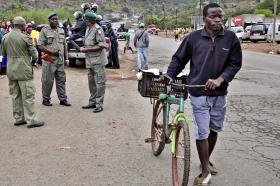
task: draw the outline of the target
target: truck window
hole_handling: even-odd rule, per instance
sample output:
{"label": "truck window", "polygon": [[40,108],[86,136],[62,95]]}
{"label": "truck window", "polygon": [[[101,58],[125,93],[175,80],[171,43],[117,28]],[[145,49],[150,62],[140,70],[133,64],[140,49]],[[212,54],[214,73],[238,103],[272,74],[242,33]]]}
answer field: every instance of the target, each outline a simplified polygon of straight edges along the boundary
{"label": "truck window", "polygon": [[251,31],[263,31],[264,29],[264,25],[253,25],[251,29]]}

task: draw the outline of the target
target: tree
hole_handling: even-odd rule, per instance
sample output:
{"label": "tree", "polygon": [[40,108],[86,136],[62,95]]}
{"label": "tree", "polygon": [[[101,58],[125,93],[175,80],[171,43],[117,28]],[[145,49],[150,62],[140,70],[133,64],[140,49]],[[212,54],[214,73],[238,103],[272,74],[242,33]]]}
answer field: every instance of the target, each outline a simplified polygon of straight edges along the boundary
{"label": "tree", "polygon": [[[264,2],[259,4],[258,7],[258,9],[270,9],[272,12],[274,9],[274,0],[265,0]],[[277,0],[277,12],[280,12],[280,0]]]}
{"label": "tree", "polygon": [[273,12],[269,9],[255,9],[254,13],[257,14],[263,14],[268,17],[269,17],[273,16]]}

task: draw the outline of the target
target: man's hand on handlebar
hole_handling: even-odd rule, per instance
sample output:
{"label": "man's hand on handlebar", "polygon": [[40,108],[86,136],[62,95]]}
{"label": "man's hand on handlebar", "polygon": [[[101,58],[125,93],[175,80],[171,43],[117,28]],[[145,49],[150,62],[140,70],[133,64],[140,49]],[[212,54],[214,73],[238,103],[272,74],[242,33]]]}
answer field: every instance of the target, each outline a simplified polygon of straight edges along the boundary
{"label": "man's hand on handlebar", "polygon": [[159,81],[163,83],[168,84],[172,83],[172,81],[173,81],[171,77],[166,74],[164,74],[160,76]]}
{"label": "man's hand on handlebar", "polygon": [[216,79],[209,79],[206,83],[205,89],[210,90],[214,90],[219,87],[220,87],[220,86],[224,81],[225,80],[221,77],[220,77]]}

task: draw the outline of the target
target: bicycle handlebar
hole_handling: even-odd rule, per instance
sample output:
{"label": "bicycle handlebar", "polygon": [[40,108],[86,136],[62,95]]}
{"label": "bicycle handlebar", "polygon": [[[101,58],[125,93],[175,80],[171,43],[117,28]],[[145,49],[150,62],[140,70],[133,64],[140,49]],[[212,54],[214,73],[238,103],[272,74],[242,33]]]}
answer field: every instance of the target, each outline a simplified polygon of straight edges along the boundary
{"label": "bicycle handlebar", "polygon": [[[170,82],[172,83],[164,83],[167,85],[172,85],[180,87],[195,88],[203,88],[207,85],[192,85],[180,84],[174,83]],[[163,82],[159,79],[156,79],[157,82]]]}
{"label": "bicycle handlebar", "polygon": [[170,83],[170,85],[172,85],[180,87],[194,88],[203,88],[207,85],[190,85],[182,84]]}

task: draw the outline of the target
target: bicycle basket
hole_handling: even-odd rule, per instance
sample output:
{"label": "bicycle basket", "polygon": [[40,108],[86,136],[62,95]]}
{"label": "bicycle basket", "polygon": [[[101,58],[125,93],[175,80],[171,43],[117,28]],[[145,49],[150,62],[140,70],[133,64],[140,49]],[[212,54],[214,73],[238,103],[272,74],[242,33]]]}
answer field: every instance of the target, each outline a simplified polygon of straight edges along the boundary
{"label": "bicycle basket", "polygon": [[[138,90],[141,95],[141,96],[145,97],[154,98],[158,98],[160,93],[165,92],[165,84],[158,81],[158,80],[160,76],[158,75],[156,75],[150,72],[142,72],[142,79],[138,81]],[[174,86],[172,86],[171,89],[171,93],[175,95],[176,97],[180,97],[183,93],[185,99],[187,98],[188,94],[186,87],[184,90],[182,87]],[[179,77],[176,77],[173,82],[173,83],[180,84],[186,84],[187,80],[187,76],[183,76]]]}

